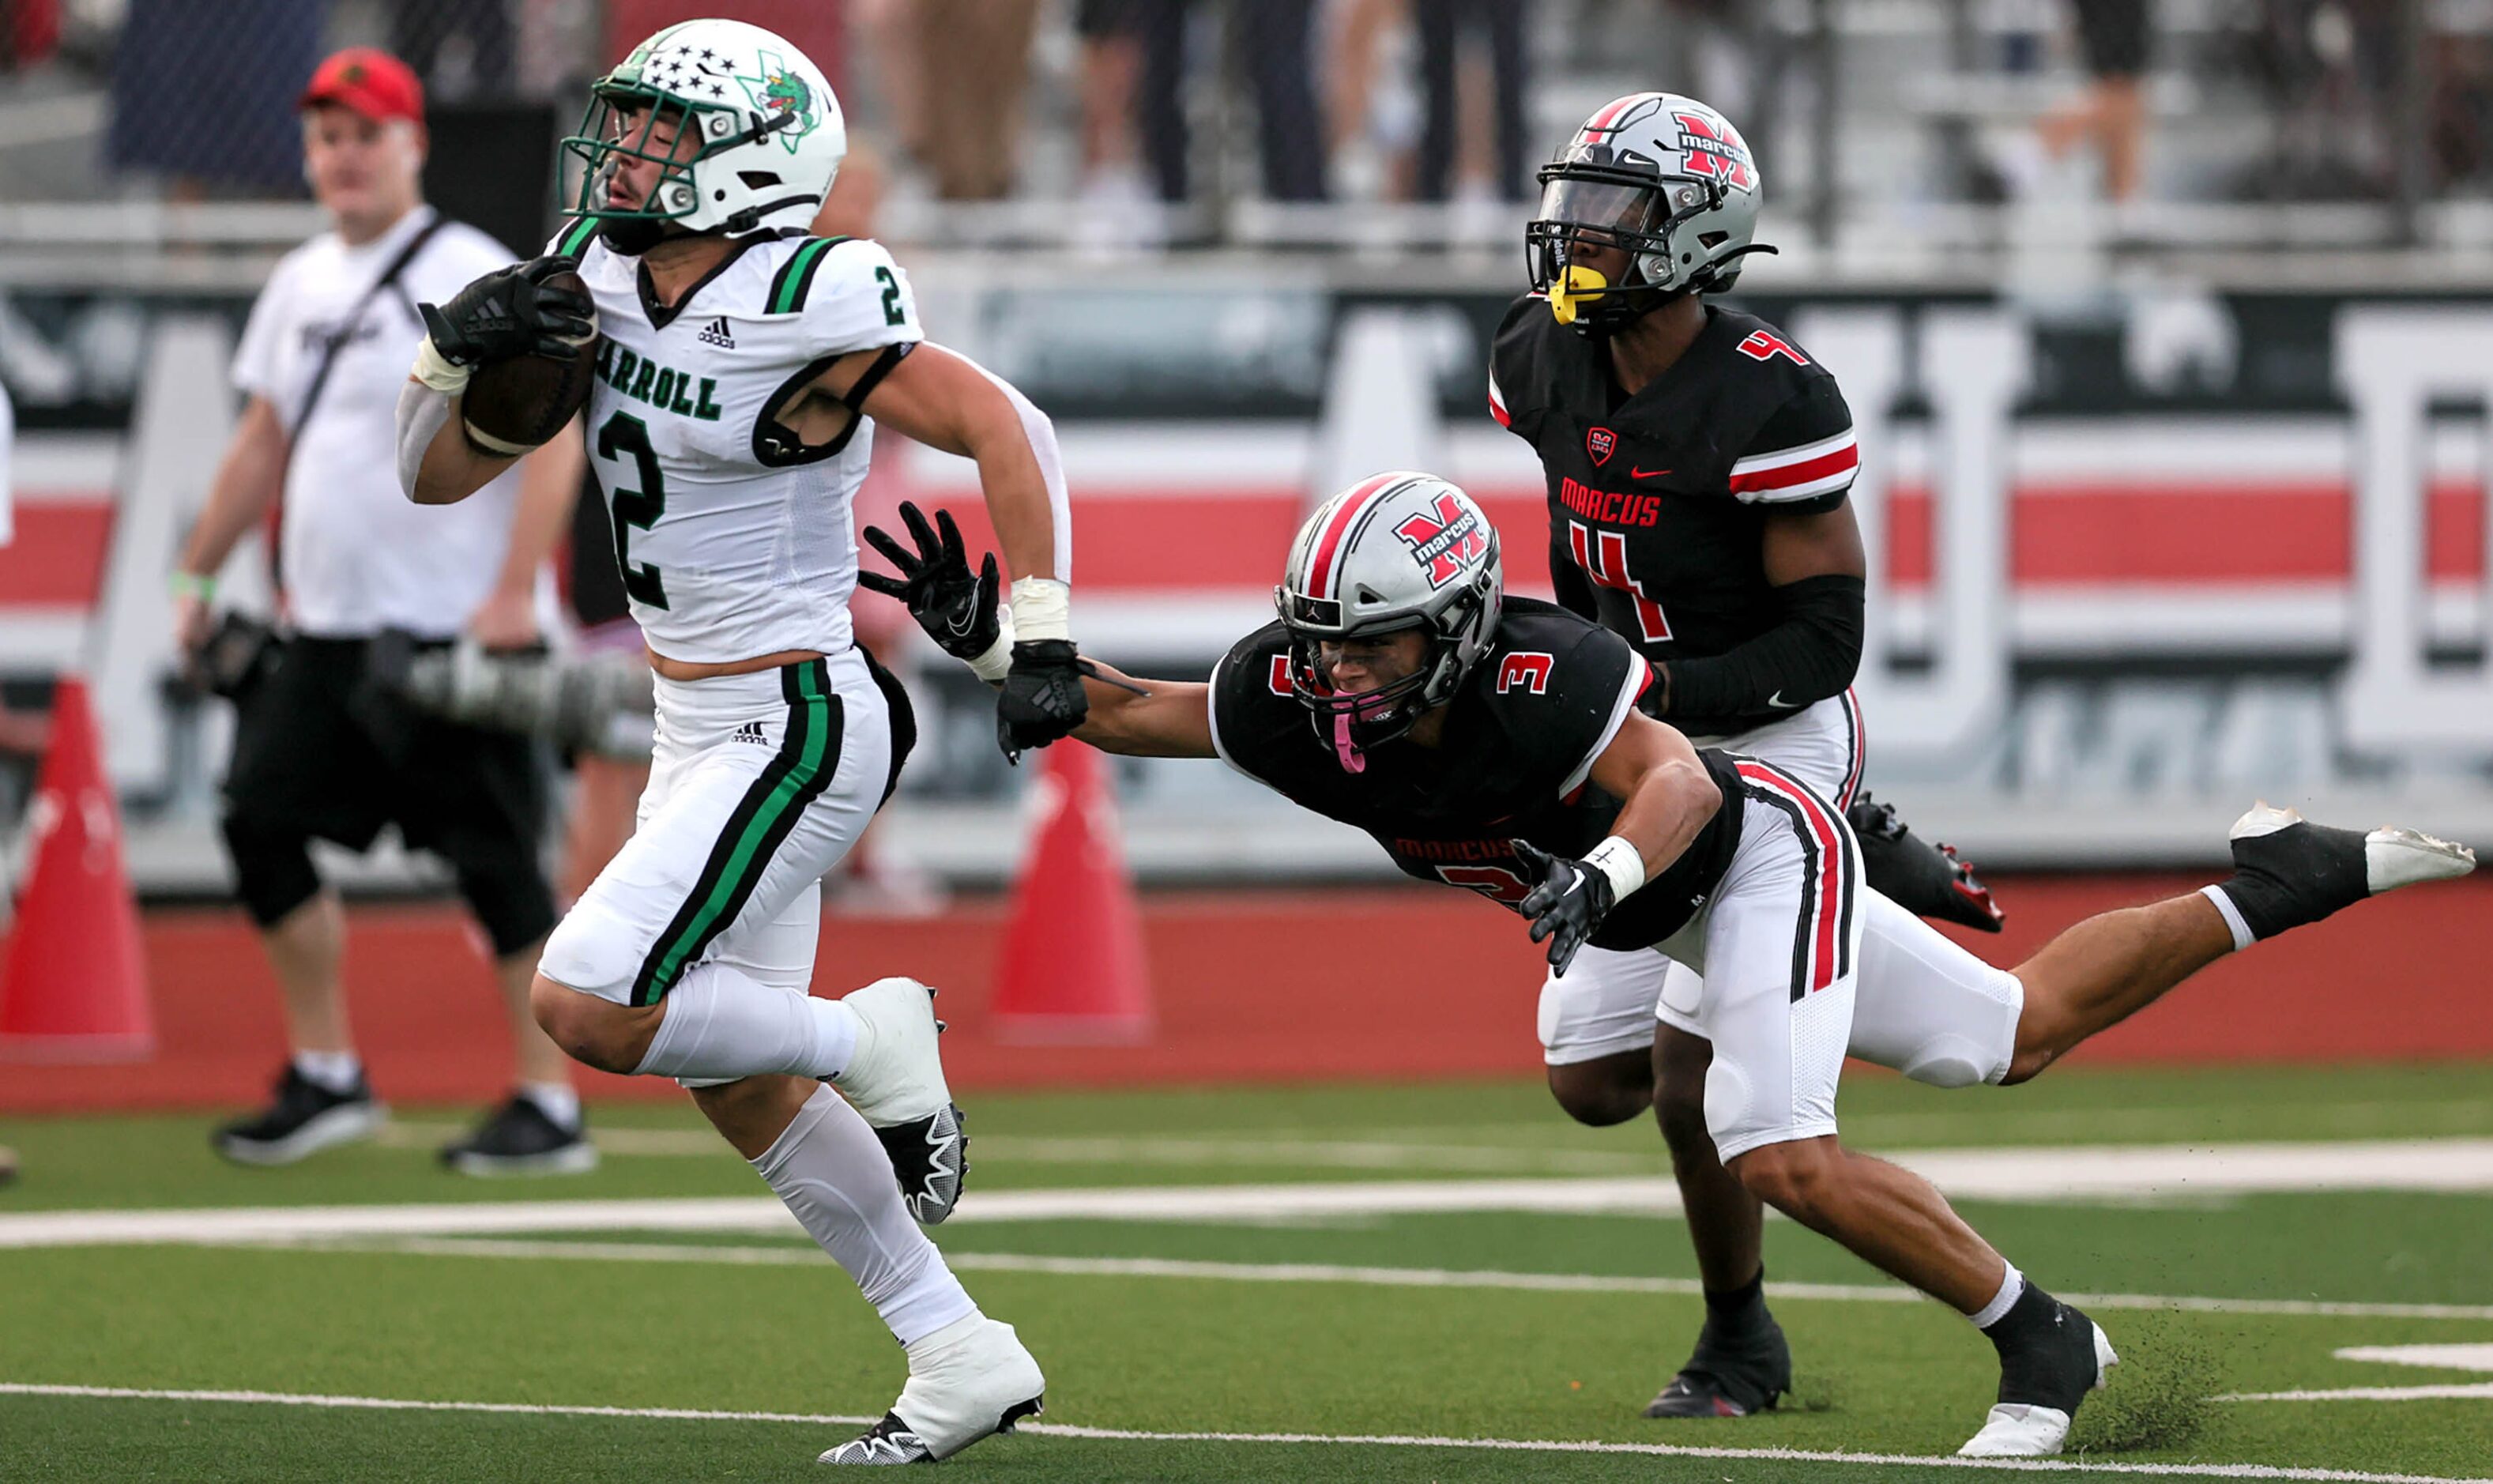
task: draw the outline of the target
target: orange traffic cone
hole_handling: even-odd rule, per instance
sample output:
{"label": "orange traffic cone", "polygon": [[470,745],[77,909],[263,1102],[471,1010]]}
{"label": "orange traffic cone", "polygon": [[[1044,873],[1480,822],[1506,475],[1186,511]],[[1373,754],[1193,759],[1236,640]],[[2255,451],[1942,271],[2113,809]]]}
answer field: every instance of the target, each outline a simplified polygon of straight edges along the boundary
{"label": "orange traffic cone", "polygon": [[0,977],[0,1057],[60,1061],[144,1060],[153,1050],[154,1038],[135,907],[124,865],[116,801],[102,767],[99,741],[84,681],[65,676],[56,684],[50,746],[41,769],[29,819],[31,870]]}
{"label": "orange traffic cone", "polygon": [[1136,896],[1119,846],[1113,800],[1100,753],[1069,739],[1044,749],[1035,843],[1015,890],[991,1013],[999,1040],[1028,1043],[1137,1043],[1150,1036],[1152,1015]]}

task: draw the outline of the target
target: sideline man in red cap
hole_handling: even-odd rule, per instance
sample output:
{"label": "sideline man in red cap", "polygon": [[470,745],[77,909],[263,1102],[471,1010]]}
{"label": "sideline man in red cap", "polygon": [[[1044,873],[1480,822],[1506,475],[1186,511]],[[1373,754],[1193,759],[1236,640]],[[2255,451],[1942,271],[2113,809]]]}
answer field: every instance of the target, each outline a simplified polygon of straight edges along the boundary
{"label": "sideline man in red cap", "polygon": [[491,649],[532,645],[554,616],[547,557],[567,517],[584,460],[578,439],[557,439],[500,478],[490,499],[452,507],[416,507],[398,491],[392,458],[396,395],[424,332],[415,304],[444,298],[514,255],[477,229],[444,220],[421,199],[425,107],[417,76],[389,53],[358,46],[326,58],[301,96],[305,177],[333,227],[285,257],[255,302],[232,373],[248,403],[173,576],[175,641],[191,654],[209,637],[216,575],[237,542],[283,499],[281,565],[287,633],[279,662],[241,691],[223,825],[238,894],[255,919],[284,992],[291,1055],[267,1109],[217,1131],[217,1150],[239,1163],[278,1166],[371,1134],[383,1119],[350,1035],[341,976],[345,916],[307,854],[313,837],[362,851],[392,822],[407,845],[444,859],[489,941],[515,1036],[517,1091],[477,1132],[441,1151],[447,1164],[473,1174],[573,1170],[593,1165],[566,1058],[536,1025],[527,1004],[535,961],[556,913],[539,859],[546,788],[530,740],[412,715],[366,681],[369,643],[386,628],[446,646],[465,632]]}

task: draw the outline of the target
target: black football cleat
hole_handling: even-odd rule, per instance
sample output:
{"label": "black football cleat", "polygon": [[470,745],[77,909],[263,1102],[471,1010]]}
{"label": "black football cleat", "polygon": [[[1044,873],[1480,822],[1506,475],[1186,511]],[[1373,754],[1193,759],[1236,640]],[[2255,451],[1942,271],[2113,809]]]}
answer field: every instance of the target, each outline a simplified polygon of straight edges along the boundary
{"label": "black football cleat", "polygon": [[444,1166],[471,1176],[509,1176],[586,1172],[596,1167],[599,1154],[581,1127],[566,1129],[547,1114],[534,1101],[522,1094],[513,1096],[466,1137],[442,1147],[438,1156]]}
{"label": "black football cleat", "polygon": [[289,1061],[277,1084],[271,1105],[255,1117],[230,1122],[215,1131],[211,1142],[219,1154],[237,1163],[263,1166],[288,1165],[326,1148],[371,1136],[386,1119],[386,1110],[375,1098],[360,1073],[354,1086],[344,1093],[333,1092],[303,1076]]}
{"label": "black football cleat", "polygon": [[1868,885],[1916,916],[1942,920],[1986,932],[2000,932],[2005,916],[1969,863],[1959,859],[1952,845],[1931,845],[1911,833],[1892,805],[1876,802],[1864,791],[1846,812],[1861,847]]}
{"label": "black football cleat", "polygon": [[1788,1346],[1779,1324],[1768,1317],[1763,1327],[1747,1340],[1727,1345],[1719,1340],[1710,1319],[1701,1332],[1695,1352],[1674,1378],[1643,1409],[1647,1418],[1735,1418],[1774,1409],[1780,1398],[1789,1392],[1792,1375]]}
{"label": "black football cleat", "polygon": [[2408,829],[2386,827],[2366,832],[2324,826],[2307,821],[2298,811],[2259,803],[2234,822],[2228,840],[2238,874],[2218,888],[2234,902],[2254,938],[2264,940],[2296,926],[2317,922],[2362,899],[2410,885],[2463,876],[2476,867],[2472,849]]}
{"label": "black football cleat", "polygon": [[1998,1399],[1976,1435],[1958,1450],[1963,1457],[2040,1457],[2062,1452],[2076,1411],[2088,1393],[2104,1388],[2118,1358],[2103,1330],[2082,1312],[2030,1287],[1998,1327],[2008,1333],[1992,1333],[2002,1359]]}

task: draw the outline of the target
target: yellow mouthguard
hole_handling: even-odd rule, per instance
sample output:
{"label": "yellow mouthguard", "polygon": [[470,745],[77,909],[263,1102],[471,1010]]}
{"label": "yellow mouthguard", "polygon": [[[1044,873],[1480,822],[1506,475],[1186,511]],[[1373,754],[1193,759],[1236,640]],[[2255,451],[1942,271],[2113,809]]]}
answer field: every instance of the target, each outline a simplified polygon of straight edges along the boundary
{"label": "yellow mouthguard", "polygon": [[1577,317],[1577,299],[1599,297],[1608,288],[1606,277],[1590,267],[1576,265],[1566,270],[1561,281],[1548,288],[1547,297],[1554,319],[1563,326],[1573,324]]}

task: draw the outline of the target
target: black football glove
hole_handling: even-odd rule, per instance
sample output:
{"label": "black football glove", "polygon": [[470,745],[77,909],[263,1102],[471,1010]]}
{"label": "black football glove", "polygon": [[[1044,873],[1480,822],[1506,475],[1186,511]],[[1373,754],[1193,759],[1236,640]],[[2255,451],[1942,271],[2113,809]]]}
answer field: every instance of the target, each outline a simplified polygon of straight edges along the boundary
{"label": "black football glove", "polygon": [[998,740],[1008,760],[1017,763],[1022,750],[1044,746],[1070,734],[1084,722],[1090,707],[1081,679],[1086,669],[1069,640],[1018,641],[1012,646],[1011,664],[998,706]]}
{"label": "black football glove", "polygon": [[1519,904],[1519,910],[1530,922],[1533,942],[1549,941],[1547,957],[1552,971],[1561,974],[1615,905],[1609,877],[1581,860],[1552,856],[1518,838],[1513,842],[1515,853],[1526,869],[1539,877],[1539,882]]}
{"label": "black football glove", "polygon": [[594,308],[587,296],[569,289],[545,288],[544,280],[557,273],[576,271],[577,261],[569,257],[544,257],[490,273],[473,281],[442,305],[421,304],[417,308],[436,350],[453,364],[468,367],[533,354],[565,361],[578,357],[580,345],[595,336]]}
{"label": "black football glove", "polygon": [[933,527],[915,503],[904,501],[899,511],[917,549],[914,554],[878,527],[867,526],[861,535],[901,574],[897,577],[860,570],[858,585],[906,603],[912,618],[938,647],[960,661],[976,661],[994,646],[1000,634],[1000,572],[994,553],[986,553],[981,570],[974,575],[967,563],[963,539],[948,510],[938,508]]}

